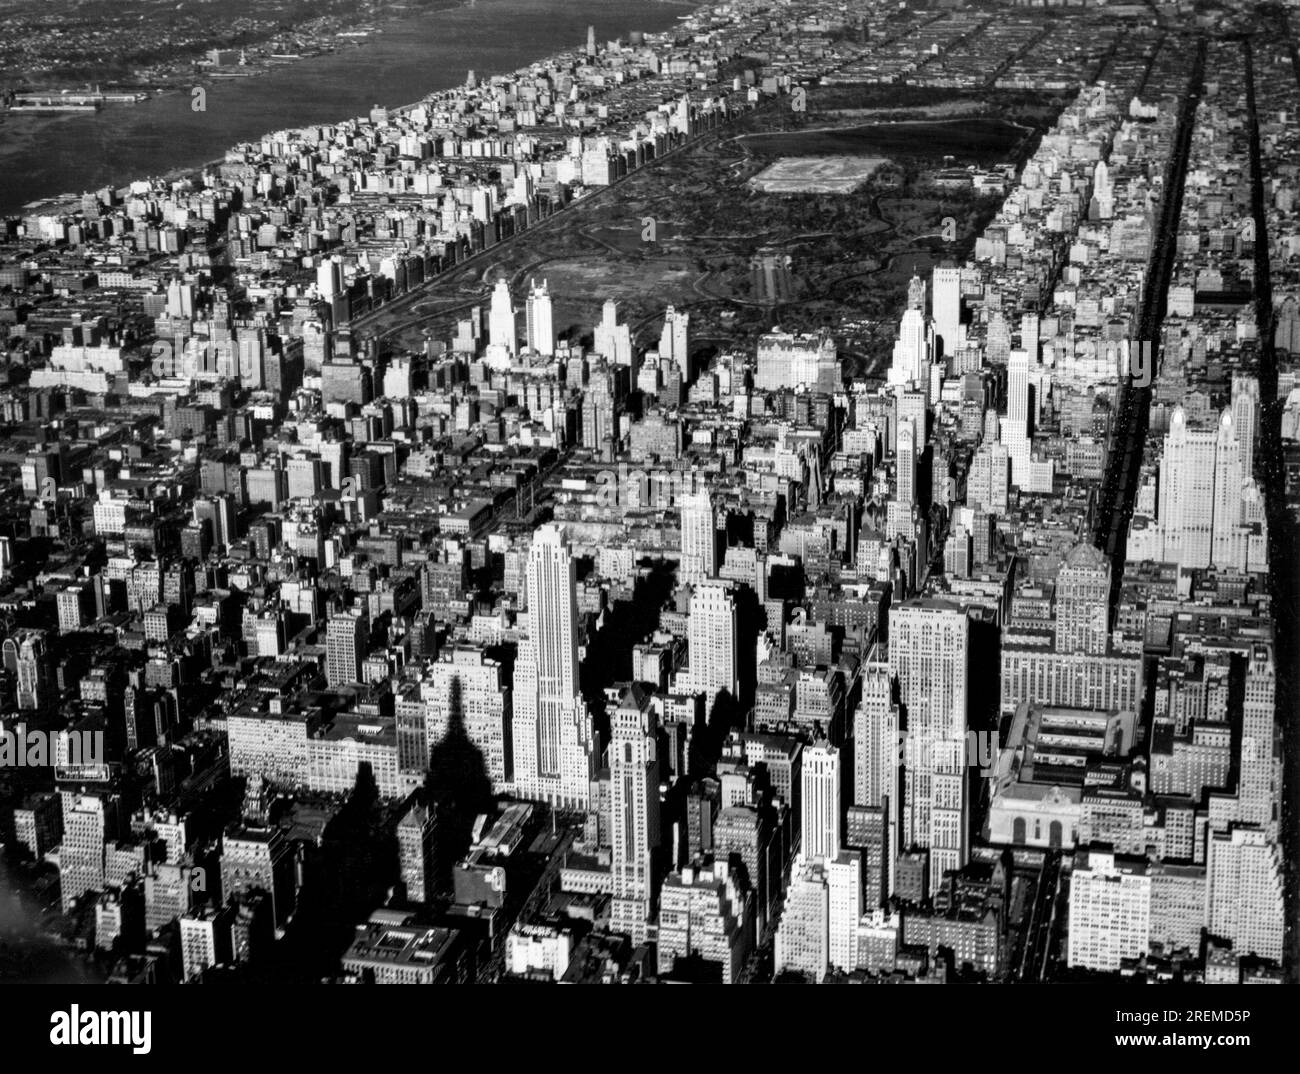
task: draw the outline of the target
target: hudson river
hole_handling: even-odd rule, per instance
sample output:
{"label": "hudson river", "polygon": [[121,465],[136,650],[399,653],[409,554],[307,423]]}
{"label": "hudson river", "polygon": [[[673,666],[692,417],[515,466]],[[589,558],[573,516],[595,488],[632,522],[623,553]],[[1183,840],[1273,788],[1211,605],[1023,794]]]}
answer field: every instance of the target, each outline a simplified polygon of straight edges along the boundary
{"label": "hudson river", "polygon": [[30,201],[200,166],[221,157],[229,147],[271,131],[315,123],[336,122],[367,113],[373,105],[395,106],[412,103],[431,92],[462,84],[470,68],[479,76],[505,73],[566,48],[584,45],[588,25],[595,25],[598,41],[625,36],[629,30],[663,31],[695,7],[686,3],[647,3],[643,0],[478,0],[474,3],[387,24],[354,49],[341,39],[339,51],[276,67],[254,77],[205,79],[206,112],[193,112],[189,93],[169,93],[135,105],[114,105],[95,113],[5,114],[0,123],[0,215],[12,215]]}

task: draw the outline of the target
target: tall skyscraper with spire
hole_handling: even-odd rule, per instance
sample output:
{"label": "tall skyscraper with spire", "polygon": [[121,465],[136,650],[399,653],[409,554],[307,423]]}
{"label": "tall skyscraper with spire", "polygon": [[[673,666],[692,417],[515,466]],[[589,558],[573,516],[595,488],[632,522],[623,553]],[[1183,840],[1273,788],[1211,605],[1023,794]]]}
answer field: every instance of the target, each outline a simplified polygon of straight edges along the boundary
{"label": "tall skyscraper with spire", "polygon": [[1242,709],[1242,736],[1238,789],[1237,819],[1244,823],[1257,826],[1272,839],[1276,839],[1281,809],[1281,769],[1276,744],[1276,678],[1272,646],[1263,642],[1253,643],[1247,664]]}
{"label": "tall skyscraper with spire", "polygon": [[609,817],[612,892],[611,929],[630,937],[634,945],[646,942],[655,902],[654,851],[660,841],[659,774],[656,733],[659,719],[649,697],[637,685],[628,686],[611,716],[608,762],[610,774]]}
{"label": "tall skyscraper with spire", "polygon": [[865,853],[867,877],[868,900],[872,906],[880,906],[893,891],[894,865],[898,855],[900,790],[899,744],[900,724],[899,708],[893,699],[893,684],[886,656],[879,645],[872,649],[863,665],[861,700],[854,714],[852,751],[853,755],[852,805],[874,811],[879,817],[879,846]]}
{"label": "tall skyscraper with spire", "polygon": [[927,848],[930,860],[930,890],[938,891],[945,871],[962,868],[968,859],[969,800],[966,746],[970,640],[967,612],[958,604],[934,599],[919,599],[904,603],[890,613],[889,668],[899,684],[899,698],[908,730],[903,801],[903,842],[906,847]]}
{"label": "tall skyscraper with spire", "polygon": [[528,632],[520,644],[514,680],[513,742],[516,792],[520,797],[542,800],[563,808],[586,809],[590,799],[590,782],[593,770],[593,732],[590,715],[580,693],[578,667],[576,567],[561,527],[547,524],[536,532],[528,556],[526,589],[528,605]]}
{"label": "tall skyscraper with spire", "polygon": [[676,310],[673,306],[669,306],[666,311],[659,346],[660,359],[666,359],[674,363],[680,371],[683,385],[689,384],[692,376],[689,351],[689,313]]}
{"label": "tall skyscraper with spire", "polygon": [[909,282],[908,291],[907,308],[919,310],[924,316],[926,305],[927,290],[925,281],[914,272],[913,276]]}
{"label": "tall skyscraper with spire", "polygon": [[552,304],[546,281],[544,279],[540,286],[532,285],[526,303],[526,343],[529,348],[544,356],[552,356],[555,352],[555,339]]}
{"label": "tall skyscraper with spire", "polygon": [[900,419],[898,427],[896,495],[898,502],[908,508],[917,502],[917,477],[919,466],[919,447],[915,418],[908,417]]}
{"label": "tall skyscraper with spire", "polygon": [[1189,567],[1209,566],[1212,543],[1216,433],[1189,428],[1185,411],[1180,407],[1175,409],[1164,442],[1160,470],[1158,515],[1164,538],[1164,560]]}
{"label": "tall skyscraper with spire", "polygon": [[1240,461],[1243,483],[1252,480],[1255,443],[1257,435],[1260,403],[1258,379],[1254,376],[1234,375],[1232,381],[1231,408],[1234,428],[1240,444]]}
{"label": "tall skyscraper with spire", "polygon": [[1005,317],[1001,310],[995,309],[989,315],[986,333],[986,353],[988,362],[994,366],[1007,364],[1011,349],[1011,333]]}
{"label": "tall skyscraper with spire", "polygon": [[1225,410],[1220,420],[1214,451],[1214,491],[1211,548],[1212,563],[1226,567],[1237,565],[1235,546],[1241,515],[1244,477],[1242,465],[1241,448],[1231,411]]}
{"label": "tall skyscraper with spire", "polygon": [[[1164,441],[1159,471],[1156,538],[1140,548],[1144,557],[1189,568],[1266,569],[1267,558],[1265,524],[1257,488],[1244,469],[1242,444],[1234,420],[1235,407],[1223,410],[1215,426],[1193,427],[1183,406],[1175,408]],[[1247,394],[1239,397],[1240,408],[1248,424],[1254,421]]]}

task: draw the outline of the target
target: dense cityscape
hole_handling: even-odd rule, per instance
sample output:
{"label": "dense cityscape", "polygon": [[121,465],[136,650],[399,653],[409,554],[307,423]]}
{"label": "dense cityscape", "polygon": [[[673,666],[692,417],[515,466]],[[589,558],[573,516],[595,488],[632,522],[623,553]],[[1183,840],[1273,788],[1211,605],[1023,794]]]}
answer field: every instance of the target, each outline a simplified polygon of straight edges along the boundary
{"label": "dense cityscape", "polygon": [[196,171],[32,202],[0,225],[0,980],[104,983],[1295,983],[1297,968],[1296,514],[1300,509],[1300,32],[1282,5],[737,0],[682,13],[665,33],[596,25],[566,50],[509,73],[469,69],[459,87],[334,123],[272,131]]}

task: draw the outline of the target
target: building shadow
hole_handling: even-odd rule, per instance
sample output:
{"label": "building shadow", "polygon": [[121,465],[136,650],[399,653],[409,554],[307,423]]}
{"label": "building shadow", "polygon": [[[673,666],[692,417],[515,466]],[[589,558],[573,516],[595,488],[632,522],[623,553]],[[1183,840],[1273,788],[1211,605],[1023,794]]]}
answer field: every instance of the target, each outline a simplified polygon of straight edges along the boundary
{"label": "building shadow", "polygon": [[492,811],[495,802],[490,778],[483,753],[469,736],[464,717],[462,687],[459,678],[453,678],[450,685],[448,704],[449,714],[446,732],[430,749],[429,767],[424,786],[424,800],[434,812],[433,855],[433,881],[436,892],[451,891],[453,867],[470,848],[473,824],[478,815]]}

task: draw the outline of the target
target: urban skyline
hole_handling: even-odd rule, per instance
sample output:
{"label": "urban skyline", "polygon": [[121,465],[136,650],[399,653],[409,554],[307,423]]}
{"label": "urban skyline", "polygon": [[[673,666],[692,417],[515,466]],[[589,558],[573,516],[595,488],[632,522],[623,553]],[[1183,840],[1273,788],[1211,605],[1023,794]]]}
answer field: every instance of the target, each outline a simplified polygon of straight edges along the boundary
{"label": "urban skyline", "polygon": [[142,180],[0,219],[0,309],[6,377],[0,388],[0,853],[15,923],[0,929],[0,979],[25,944],[106,983],[221,983],[1294,983],[1297,951],[1296,516],[1300,508],[1299,49],[1288,5],[1250,6],[738,1],[685,10],[664,33],[592,28],[564,52],[356,119],[269,132],[192,175]]}

